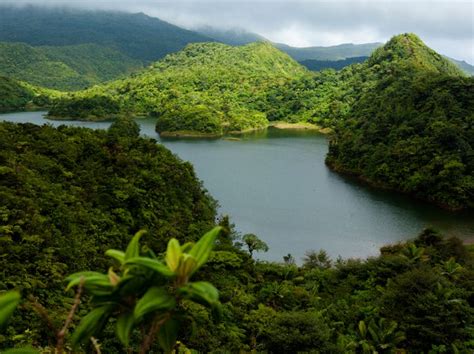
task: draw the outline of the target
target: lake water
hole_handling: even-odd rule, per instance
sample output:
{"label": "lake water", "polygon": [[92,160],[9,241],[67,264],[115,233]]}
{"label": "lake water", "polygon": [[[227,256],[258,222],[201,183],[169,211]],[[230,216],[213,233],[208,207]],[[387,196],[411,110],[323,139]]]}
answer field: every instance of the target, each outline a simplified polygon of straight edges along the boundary
{"label": "lake water", "polygon": [[[432,226],[442,231],[447,235],[471,240],[474,236],[474,213],[452,213],[396,193],[377,190],[331,172],[324,164],[327,147],[326,137],[315,132],[301,131],[284,131],[273,129],[243,136],[238,140],[169,139],[161,140],[155,130],[155,121],[151,119],[138,120],[144,135],[155,138],[184,160],[190,161],[209,192],[219,201],[221,213],[229,214],[241,233],[255,233],[269,245],[270,252],[256,255],[262,259],[281,261],[283,256],[290,252],[299,262],[307,250],[325,249],[332,257],[364,257],[378,254],[378,250],[382,245],[412,238],[425,227]],[[110,122],[47,121],[43,117],[44,112],[27,112],[0,115],[0,120],[57,125],[63,124],[101,129],[109,127]]]}

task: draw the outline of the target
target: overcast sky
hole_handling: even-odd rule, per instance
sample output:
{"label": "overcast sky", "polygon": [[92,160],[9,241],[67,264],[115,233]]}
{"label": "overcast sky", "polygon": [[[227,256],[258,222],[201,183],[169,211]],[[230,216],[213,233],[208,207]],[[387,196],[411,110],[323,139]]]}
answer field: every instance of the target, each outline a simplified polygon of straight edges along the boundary
{"label": "overcast sky", "polygon": [[332,45],[350,42],[354,43],[383,42],[395,34],[407,32],[417,33],[429,46],[441,53],[454,58],[474,63],[474,1],[446,0],[346,0],[342,1],[276,0],[231,1],[227,0],[174,0],[170,1],[150,0],[39,0],[0,0],[0,3],[21,3],[63,5],[94,9],[111,9],[145,13],[189,29],[205,25],[221,28],[240,28],[260,34],[273,41],[296,46]]}

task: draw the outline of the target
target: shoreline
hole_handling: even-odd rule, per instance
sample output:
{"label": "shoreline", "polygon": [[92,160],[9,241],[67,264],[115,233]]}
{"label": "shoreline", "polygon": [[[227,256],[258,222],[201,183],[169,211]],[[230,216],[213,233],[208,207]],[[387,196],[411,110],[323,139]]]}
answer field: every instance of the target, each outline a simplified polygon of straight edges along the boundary
{"label": "shoreline", "polygon": [[[398,189],[376,181],[371,180],[363,175],[348,169],[336,163],[328,161],[327,157],[326,155],[325,164],[332,172],[337,173],[341,175],[355,180],[372,188],[392,192],[400,193],[415,199],[435,206],[441,209],[448,211],[452,213],[456,213],[465,212],[471,210],[467,207],[453,207],[443,203],[418,196],[412,193]],[[474,238],[473,241],[474,244]]]}
{"label": "shoreline", "polygon": [[332,132],[332,128],[324,128],[315,124],[310,123],[306,122],[301,122],[293,123],[281,121],[273,121],[275,122],[270,122],[268,126],[276,129],[287,130],[314,130],[319,132],[323,134],[328,134]]}

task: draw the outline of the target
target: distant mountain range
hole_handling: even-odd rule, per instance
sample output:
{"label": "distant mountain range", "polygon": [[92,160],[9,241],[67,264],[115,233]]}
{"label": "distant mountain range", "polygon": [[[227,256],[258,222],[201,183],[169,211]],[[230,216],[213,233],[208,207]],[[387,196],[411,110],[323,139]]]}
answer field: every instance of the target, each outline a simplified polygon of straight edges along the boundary
{"label": "distant mountain range", "polygon": [[0,7],[0,42],[22,42],[35,46],[59,46],[92,43],[114,48],[131,58],[149,62],[157,60],[169,53],[178,51],[189,43],[200,42],[211,42],[215,40],[201,34],[181,28],[156,18],[148,16],[142,13],[131,14],[131,13],[107,11],[91,11],[71,9],[26,6],[28,7]]}
{"label": "distant mountain range", "polygon": [[[276,47],[285,52],[311,70],[316,71],[331,68],[339,70],[348,65],[361,62],[368,58],[375,50],[384,44],[376,41],[375,43],[357,44],[349,43],[331,46],[295,47],[280,43],[273,43]],[[196,28],[196,31],[202,34],[224,43],[231,45],[243,45],[257,41],[270,41],[258,34],[247,31],[243,29],[219,29],[208,26]],[[460,61],[446,56],[468,75],[474,75],[474,66],[464,61]]]}
{"label": "distant mountain range", "polygon": [[[27,81],[33,84],[49,88],[64,90],[75,90],[118,78],[184,48],[187,44],[199,42],[220,42],[231,45],[244,45],[252,42],[268,40],[260,35],[240,29],[222,30],[207,26],[199,28],[194,31],[184,29],[161,20],[141,13],[134,14],[122,12],[81,10],[75,9],[30,6],[22,7],[0,6],[0,75]],[[326,47],[321,46],[298,48],[279,43],[272,44],[310,69],[315,71],[330,68],[338,70],[353,63],[362,61],[372,53],[382,43],[354,44],[350,43]],[[463,70],[470,75],[474,74],[474,67],[466,62],[452,60]]]}

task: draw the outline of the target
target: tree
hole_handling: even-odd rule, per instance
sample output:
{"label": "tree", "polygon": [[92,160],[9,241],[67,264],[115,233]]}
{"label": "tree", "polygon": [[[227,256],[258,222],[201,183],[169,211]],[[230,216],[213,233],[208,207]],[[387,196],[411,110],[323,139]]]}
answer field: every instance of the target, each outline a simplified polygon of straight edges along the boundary
{"label": "tree", "polygon": [[140,127],[131,117],[127,116],[123,116],[116,119],[111,125],[108,129],[108,137],[126,137],[135,138],[139,137],[140,133]]}
{"label": "tree", "polygon": [[303,262],[304,262],[303,266],[310,269],[317,268],[326,269],[331,267],[332,263],[332,262],[326,251],[321,249],[318,252],[314,250],[308,251],[305,253],[305,257],[303,258]]}
{"label": "tree", "polygon": [[250,256],[252,257],[254,251],[259,252],[267,252],[269,248],[267,244],[263,241],[258,238],[255,234],[245,234],[242,239],[246,245],[247,245]]}

